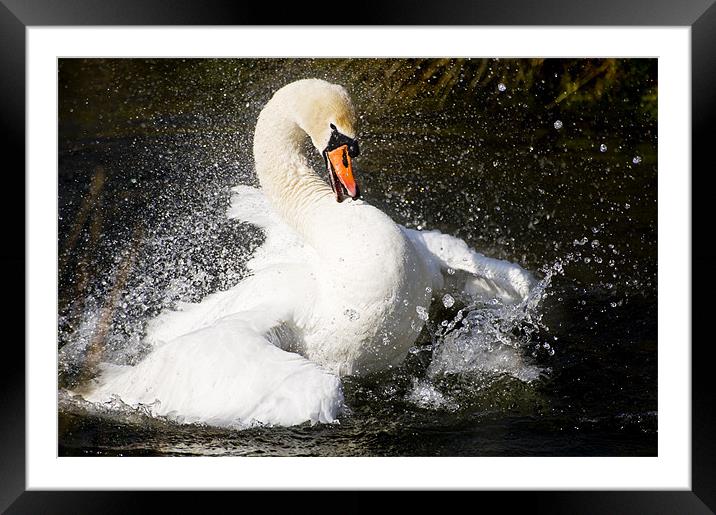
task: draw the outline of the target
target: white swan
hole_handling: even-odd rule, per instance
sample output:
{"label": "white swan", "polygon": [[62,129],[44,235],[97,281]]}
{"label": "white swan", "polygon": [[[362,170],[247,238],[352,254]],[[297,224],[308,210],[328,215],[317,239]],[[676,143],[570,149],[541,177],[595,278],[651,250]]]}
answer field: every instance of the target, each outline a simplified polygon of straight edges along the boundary
{"label": "white swan", "polygon": [[[152,413],[181,421],[240,427],[254,423],[283,425],[335,421],[344,405],[340,377],[349,374],[366,374],[401,363],[422,327],[433,296],[437,296],[449,280],[463,282],[459,287],[473,295],[496,296],[507,302],[521,301],[528,293],[534,279],[518,265],[486,257],[471,250],[462,240],[436,232],[418,232],[398,225],[384,213],[360,199],[351,161],[358,153],[351,100],[343,88],[317,79],[296,81],[277,91],[258,117],[254,141],[254,157],[261,190],[241,185],[235,189],[228,215],[257,225],[266,232],[266,241],[248,264],[253,274],[229,290],[211,295],[198,304],[184,304],[180,310],[163,314],[149,324],[147,337],[155,347],[136,367],[106,367],[85,397],[96,402],[118,397],[128,405],[151,405]],[[301,150],[307,135],[325,159],[331,187],[309,166]]]}

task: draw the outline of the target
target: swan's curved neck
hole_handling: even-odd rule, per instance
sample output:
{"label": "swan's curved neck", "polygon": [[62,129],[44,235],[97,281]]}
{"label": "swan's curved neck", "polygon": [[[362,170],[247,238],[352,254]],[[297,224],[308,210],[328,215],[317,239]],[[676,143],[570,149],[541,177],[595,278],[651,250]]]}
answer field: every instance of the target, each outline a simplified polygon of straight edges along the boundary
{"label": "swan's curved neck", "polygon": [[317,227],[311,220],[315,216],[320,208],[324,208],[336,203],[331,189],[309,165],[301,149],[307,136],[296,120],[291,118],[290,111],[280,104],[270,102],[259,115],[254,136],[254,155],[256,170],[261,186],[272,205],[285,221],[309,241],[313,240],[312,233]]}

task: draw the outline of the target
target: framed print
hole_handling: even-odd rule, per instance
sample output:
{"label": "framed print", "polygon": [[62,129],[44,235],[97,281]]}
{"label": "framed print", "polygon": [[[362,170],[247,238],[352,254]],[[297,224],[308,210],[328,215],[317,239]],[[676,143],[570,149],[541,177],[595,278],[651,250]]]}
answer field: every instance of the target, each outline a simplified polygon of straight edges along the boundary
{"label": "framed print", "polygon": [[4,203],[8,221],[25,212],[25,255],[8,249],[6,267],[25,266],[25,347],[13,346],[8,357],[1,507],[12,513],[129,509],[143,490],[352,490],[463,490],[501,502],[497,490],[519,491],[525,507],[538,503],[558,512],[666,511],[708,513],[716,506],[709,344],[692,330],[705,320],[708,303],[696,295],[710,287],[709,214],[693,197],[707,191],[706,144],[713,134],[716,7],[693,1],[672,12],[667,6],[607,3],[586,8],[564,2],[547,13],[530,6],[453,3],[407,8],[365,5],[355,11],[354,26],[337,27],[322,13],[312,26],[295,25],[291,7],[277,16],[235,10],[226,4],[127,2],[121,12],[83,1],[67,5],[5,1],[2,7],[6,154],[19,157],[26,204]]}

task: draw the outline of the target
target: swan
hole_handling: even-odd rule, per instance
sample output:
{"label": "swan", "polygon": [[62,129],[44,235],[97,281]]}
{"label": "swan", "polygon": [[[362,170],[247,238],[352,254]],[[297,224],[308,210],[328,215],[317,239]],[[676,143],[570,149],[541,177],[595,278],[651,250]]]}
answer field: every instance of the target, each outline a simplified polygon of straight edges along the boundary
{"label": "swan", "polygon": [[[248,264],[251,274],[229,290],[210,295],[197,304],[185,303],[149,322],[146,337],[153,347],[146,357],[135,366],[102,365],[101,372],[82,396],[93,402],[107,402],[118,399],[130,406],[142,405],[154,415],[181,422],[234,427],[336,422],[344,407],[341,376],[364,375],[401,364],[424,325],[432,299],[455,287],[474,297],[500,298],[503,302],[521,302],[534,284],[533,276],[519,265],[485,256],[469,248],[463,240],[435,231],[416,231],[397,224],[388,215],[362,199],[352,165],[360,152],[355,129],[356,114],[346,89],[319,79],[304,79],[289,84],[276,91],[257,118],[253,150],[259,188],[240,186],[233,188],[228,216],[258,226],[267,236]],[[325,160],[327,181],[312,169],[304,152],[306,137]]]}

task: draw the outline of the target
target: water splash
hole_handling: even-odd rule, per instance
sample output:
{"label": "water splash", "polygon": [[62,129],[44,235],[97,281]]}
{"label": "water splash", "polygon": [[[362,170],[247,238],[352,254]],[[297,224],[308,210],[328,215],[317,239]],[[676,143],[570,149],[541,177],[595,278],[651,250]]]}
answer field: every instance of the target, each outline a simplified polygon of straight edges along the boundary
{"label": "water splash", "polygon": [[407,395],[407,400],[419,407],[426,409],[444,409],[453,410],[457,407],[455,403],[447,398],[429,379],[413,379],[412,385]]}
{"label": "water splash", "polygon": [[416,311],[418,316],[421,320],[426,321],[429,319],[428,311],[425,307],[421,306],[416,306]]}
{"label": "water splash", "polygon": [[[538,342],[538,336],[550,330],[543,321],[542,301],[548,295],[553,278],[558,275],[564,275],[565,265],[577,259],[572,253],[541,269],[543,276],[523,301],[517,304],[504,304],[495,299],[489,301],[471,302],[457,312],[452,319],[443,320],[434,330],[430,330],[432,358],[423,379],[415,379],[406,396],[406,400],[422,408],[455,410],[460,405],[454,397],[465,392],[450,390],[450,386],[444,387],[445,378],[472,379],[472,389],[480,389],[500,378],[505,377],[525,383],[531,383],[548,373],[548,369],[535,363],[532,349],[538,345],[550,357],[556,352],[552,344]],[[455,294],[459,299],[465,296]]]}

